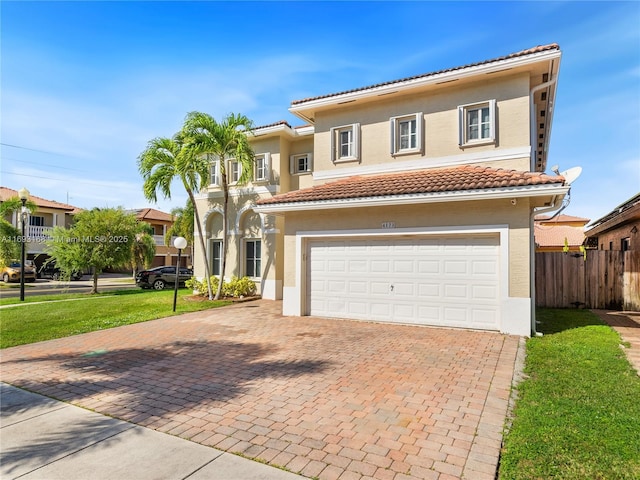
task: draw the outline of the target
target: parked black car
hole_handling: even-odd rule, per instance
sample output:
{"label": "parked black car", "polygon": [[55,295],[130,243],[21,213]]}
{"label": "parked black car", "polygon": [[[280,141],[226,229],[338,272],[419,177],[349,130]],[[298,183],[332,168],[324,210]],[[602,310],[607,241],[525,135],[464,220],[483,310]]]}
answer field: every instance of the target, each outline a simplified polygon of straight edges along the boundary
{"label": "parked black car", "polygon": [[[151,269],[138,272],[136,276],[136,285],[137,285],[145,289],[152,288],[156,290],[163,290],[167,284],[175,285],[176,271],[176,266],[162,266]],[[193,276],[193,270],[185,267],[180,267],[179,274],[179,285],[182,285]]]}
{"label": "parked black car", "polygon": [[[63,274],[61,270],[57,266],[55,262],[50,261],[43,264],[40,268],[37,273],[38,278],[49,278],[53,280],[58,280],[63,278]],[[83,277],[83,273],[79,271],[73,271],[70,276],[70,280],[79,280]]]}

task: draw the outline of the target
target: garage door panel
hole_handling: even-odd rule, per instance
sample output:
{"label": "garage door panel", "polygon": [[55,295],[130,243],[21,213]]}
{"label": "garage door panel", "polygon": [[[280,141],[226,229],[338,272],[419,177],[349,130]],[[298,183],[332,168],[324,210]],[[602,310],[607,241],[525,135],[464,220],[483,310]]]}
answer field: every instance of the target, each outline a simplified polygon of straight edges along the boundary
{"label": "garage door panel", "polygon": [[469,266],[467,261],[459,260],[444,260],[443,263],[443,270],[445,274],[450,275],[466,275],[469,273],[468,266]]}
{"label": "garage door panel", "polygon": [[330,273],[338,273],[342,274],[346,270],[346,266],[347,262],[344,260],[329,260],[327,264],[327,271]]}
{"label": "garage door panel", "polygon": [[497,309],[488,309],[484,310],[480,309],[474,309],[472,312],[472,325],[475,328],[483,328],[487,327],[491,328],[496,323],[497,315],[498,314]]}
{"label": "garage door panel", "polygon": [[422,274],[428,274],[437,275],[441,273],[441,262],[437,260],[417,260],[417,273]]}
{"label": "garage door panel", "polygon": [[316,295],[312,298],[321,298],[322,294],[326,293],[325,283],[327,283],[323,280],[312,280],[311,285],[311,290],[315,292],[319,295]]}
{"label": "garage door panel", "polygon": [[373,320],[383,320],[391,318],[390,311],[391,307],[389,303],[385,302],[371,302],[370,305],[370,309],[369,313],[371,314]]}
{"label": "garage door panel", "polygon": [[350,260],[348,263],[348,271],[352,273],[361,273],[365,275],[369,274],[368,273],[368,264],[366,260]]}
{"label": "garage door panel", "polygon": [[416,317],[416,312],[415,305],[408,303],[397,303],[393,305],[393,317],[397,322],[408,323],[414,323],[419,320]]}
{"label": "garage door panel", "polygon": [[415,297],[417,293],[417,287],[414,283],[402,282],[393,282],[393,292],[395,297],[402,296],[408,296]]}
{"label": "garage door panel", "polygon": [[497,265],[495,261],[474,260],[470,262],[471,266],[471,273],[475,276],[482,275],[486,275],[493,276],[497,275]]}
{"label": "garage door panel", "polygon": [[473,285],[471,288],[471,298],[474,300],[492,300],[496,298],[498,293],[496,287],[492,285]]}
{"label": "garage door panel", "polygon": [[312,241],[309,245],[308,306],[310,315],[394,322],[492,329],[499,329],[499,243],[497,234],[492,236],[429,236],[398,239],[388,238]]}
{"label": "garage door panel", "polygon": [[418,293],[420,297],[427,299],[439,299],[441,296],[441,285],[434,283],[420,283],[418,286]]}
{"label": "garage door panel", "polygon": [[375,274],[376,273],[387,273],[391,272],[391,264],[389,260],[370,260],[370,272]]}
{"label": "garage door panel", "polygon": [[418,305],[418,315],[419,319],[423,320],[423,323],[431,325],[439,325],[442,317],[441,308],[437,306]]}
{"label": "garage door panel", "polygon": [[367,316],[368,310],[368,306],[367,302],[351,301],[348,305],[348,310],[349,316],[357,316],[354,318],[363,318]]}
{"label": "garage door panel", "polygon": [[412,274],[414,271],[415,264],[414,260],[410,259],[404,260],[397,260],[393,261],[393,274]]}
{"label": "garage door panel", "polygon": [[467,323],[467,318],[468,310],[465,308],[458,308],[449,306],[443,307],[444,319],[444,323],[448,325],[462,326]]}
{"label": "garage door panel", "polygon": [[370,284],[370,292],[373,294],[385,295],[386,296],[388,295],[390,290],[389,284],[390,283],[386,281],[382,282],[375,281],[371,281]]}
{"label": "garage door panel", "polygon": [[347,291],[348,291],[350,295],[362,295],[368,293],[368,282],[364,281],[352,281],[348,283],[348,287]]}
{"label": "garage door panel", "polygon": [[446,284],[443,289],[444,291],[443,300],[448,301],[453,301],[453,302],[468,298],[468,289],[467,285],[451,284]]}

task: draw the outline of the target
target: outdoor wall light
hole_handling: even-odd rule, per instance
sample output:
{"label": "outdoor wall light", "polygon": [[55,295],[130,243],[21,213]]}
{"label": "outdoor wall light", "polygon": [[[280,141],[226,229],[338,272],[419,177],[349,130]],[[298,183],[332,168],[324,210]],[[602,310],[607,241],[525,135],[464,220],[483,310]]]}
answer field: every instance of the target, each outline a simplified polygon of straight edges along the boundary
{"label": "outdoor wall light", "polygon": [[176,267],[176,273],[174,289],[173,312],[177,311],[176,310],[177,296],[179,281],[179,272],[181,261],[181,253],[183,249],[187,247],[187,240],[183,237],[176,237],[173,242],[173,246],[178,249],[178,255]]}
{"label": "outdoor wall light", "polygon": [[20,301],[24,301],[25,295],[25,273],[26,251],[25,225],[28,219],[28,212],[26,204],[29,198],[29,191],[24,187],[17,192],[22,204],[21,215],[21,245],[20,290]]}

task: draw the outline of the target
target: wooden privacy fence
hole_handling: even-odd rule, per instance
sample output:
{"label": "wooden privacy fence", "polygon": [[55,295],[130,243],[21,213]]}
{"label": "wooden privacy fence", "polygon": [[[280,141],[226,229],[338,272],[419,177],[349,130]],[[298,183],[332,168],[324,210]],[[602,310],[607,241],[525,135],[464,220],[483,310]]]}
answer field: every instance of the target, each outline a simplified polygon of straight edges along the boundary
{"label": "wooden privacy fence", "polygon": [[536,306],[556,308],[583,307],[589,308],[640,311],[640,251],[613,251],[587,250],[585,259],[582,253],[537,252],[535,266]]}

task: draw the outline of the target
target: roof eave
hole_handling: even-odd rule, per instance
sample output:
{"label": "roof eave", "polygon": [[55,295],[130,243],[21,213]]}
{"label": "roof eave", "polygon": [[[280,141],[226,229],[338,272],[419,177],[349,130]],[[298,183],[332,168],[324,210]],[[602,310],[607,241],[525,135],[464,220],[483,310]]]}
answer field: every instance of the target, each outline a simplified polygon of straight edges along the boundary
{"label": "roof eave", "polygon": [[549,61],[561,57],[561,50],[552,50],[534,53],[525,56],[500,60],[486,64],[472,66],[435,74],[427,74],[423,77],[415,78],[363,89],[311,100],[293,105],[289,108],[290,112],[307,122],[314,123],[313,114],[316,109],[333,106],[343,103],[374,97],[390,93],[403,91],[418,87],[453,81],[473,76],[498,72],[507,68],[511,69],[545,61]]}
{"label": "roof eave", "polygon": [[606,221],[595,225],[585,232],[586,236],[595,236],[613,229],[623,226],[636,220],[640,219],[640,209],[629,208],[631,209],[626,210]]}
{"label": "roof eave", "polygon": [[273,204],[258,205],[253,208],[255,212],[277,214],[286,212],[363,207],[374,207],[434,203],[442,203],[456,201],[472,201],[517,198],[551,196],[563,197],[568,193],[570,186],[557,185],[537,185],[521,187],[514,187],[474,190],[424,193],[343,199],[281,203]]}

